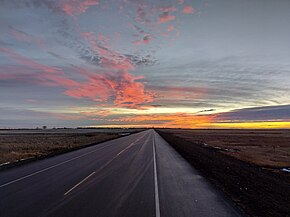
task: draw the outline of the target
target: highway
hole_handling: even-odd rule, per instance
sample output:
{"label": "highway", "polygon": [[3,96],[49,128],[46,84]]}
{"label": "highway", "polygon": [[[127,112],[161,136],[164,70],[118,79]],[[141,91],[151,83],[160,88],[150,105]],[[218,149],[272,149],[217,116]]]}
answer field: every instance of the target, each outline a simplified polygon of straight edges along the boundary
{"label": "highway", "polygon": [[231,202],[218,190],[213,187],[170,146],[153,130],[148,130],[110,141],[104,143],[13,168],[0,172],[0,217],[7,217],[120,217],[160,217],[194,217],[212,217],[242,216]]}

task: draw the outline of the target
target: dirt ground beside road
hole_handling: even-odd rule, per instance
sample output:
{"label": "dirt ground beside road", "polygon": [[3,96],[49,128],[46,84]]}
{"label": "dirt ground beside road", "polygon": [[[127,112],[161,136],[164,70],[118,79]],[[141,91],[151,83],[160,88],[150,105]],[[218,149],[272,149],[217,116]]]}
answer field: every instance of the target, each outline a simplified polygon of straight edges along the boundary
{"label": "dirt ground beside road", "polygon": [[218,149],[226,154],[247,162],[249,162],[263,167],[274,168],[290,167],[290,130],[222,130],[224,129],[216,130],[172,130],[168,129],[166,131],[192,142],[203,143]]}
{"label": "dirt ground beside road", "polygon": [[[286,173],[276,173],[264,168],[254,161],[255,164],[249,161],[241,160],[242,158],[234,157],[221,149],[213,148],[217,143],[217,138],[212,135],[206,138],[206,134],[200,135],[200,142],[195,141],[198,137],[192,135],[200,134],[205,132],[197,132],[193,133],[180,130],[158,130],[161,136],[181,154],[193,167],[201,172],[208,180],[232,199],[248,216],[255,217],[285,217],[290,216],[290,176]],[[226,141],[233,139],[233,134],[228,138],[224,135],[225,140],[219,143],[219,145],[225,147]],[[214,146],[204,145],[204,141],[209,143],[215,141]],[[187,139],[184,138],[186,134]],[[259,160],[258,162],[263,162]]]}

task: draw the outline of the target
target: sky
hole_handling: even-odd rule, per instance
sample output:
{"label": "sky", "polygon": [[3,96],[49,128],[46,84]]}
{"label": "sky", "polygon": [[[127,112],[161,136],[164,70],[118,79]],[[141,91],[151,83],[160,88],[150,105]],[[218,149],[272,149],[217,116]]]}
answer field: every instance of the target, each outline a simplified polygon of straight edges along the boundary
{"label": "sky", "polygon": [[0,0],[0,128],[32,128],[44,126],[55,127],[161,127],[184,128],[290,128],[290,1],[284,0],[99,0]]}

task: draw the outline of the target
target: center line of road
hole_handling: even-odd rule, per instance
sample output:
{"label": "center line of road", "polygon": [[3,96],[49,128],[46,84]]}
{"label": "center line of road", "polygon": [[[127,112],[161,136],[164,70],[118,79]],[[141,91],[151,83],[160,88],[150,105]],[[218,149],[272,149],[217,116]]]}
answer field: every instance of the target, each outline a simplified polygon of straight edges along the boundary
{"label": "center line of road", "polygon": [[155,186],[154,184],[155,188],[155,209],[156,213],[155,215],[156,217],[160,217],[160,208],[159,195],[158,184],[157,169],[156,160],[155,143],[155,135],[153,131],[153,155],[154,171],[154,180]]}
{"label": "center line of road", "polygon": [[81,184],[84,182],[93,175],[96,173],[94,172],[93,172],[85,178],[73,187],[65,193],[64,192],[64,196],[68,194],[76,188]]}
{"label": "center line of road", "polygon": [[120,155],[126,150],[130,148],[143,138],[148,134],[145,134],[145,135],[133,142],[127,147],[120,152],[116,155],[110,160],[96,171],[91,174],[83,180],[77,184],[65,193],[64,192],[64,196],[65,196],[75,189],[76,188],[82,183],[86,180],[92,175],[95,173],[99,173],[102,170],[112,162]]}
{"label": "center line of road", "polygon": [[127,147],[121,151],[110,160],[96,171],[99,172],[102,170],[112,162],[120,155],[126,150],[130,148],[143,138],[148,134],[145,134],[145,135],[133,142]]}

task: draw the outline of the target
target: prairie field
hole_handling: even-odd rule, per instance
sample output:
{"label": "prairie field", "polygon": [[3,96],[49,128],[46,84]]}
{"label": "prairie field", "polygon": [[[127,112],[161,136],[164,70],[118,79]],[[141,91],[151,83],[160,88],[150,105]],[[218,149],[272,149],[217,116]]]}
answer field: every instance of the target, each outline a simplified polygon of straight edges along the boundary
{"label": "prairie field", "polygon": [[34,132],[24,133],[20,132],[6,133],[0,133],[0,164],[6,164],[29,159],[43,157],[67,151],[72,150],[86,146],[90,144],[103,142],[120,137],[122,133],[112,132],[113,133],[105,132],[87,132],[83,133],[69,132],[62,133],[64,132],[45,132],[41,133],[41,131],[36,133]]}
{"label": "prairie field", "polygon": [[272,168],[290,167],[290,130],[228,130],[224,129],[216,130],[192,130],[168,129],[166,131],[194,143],[203,143],[207,146],[217,149],[226,154],[241,160],[249,162],[260,166]]}

